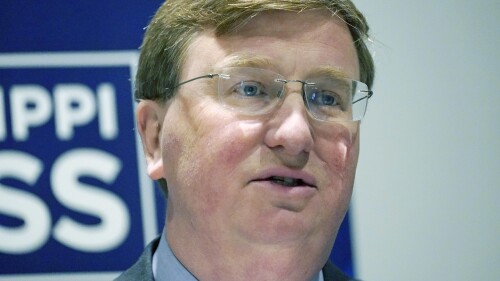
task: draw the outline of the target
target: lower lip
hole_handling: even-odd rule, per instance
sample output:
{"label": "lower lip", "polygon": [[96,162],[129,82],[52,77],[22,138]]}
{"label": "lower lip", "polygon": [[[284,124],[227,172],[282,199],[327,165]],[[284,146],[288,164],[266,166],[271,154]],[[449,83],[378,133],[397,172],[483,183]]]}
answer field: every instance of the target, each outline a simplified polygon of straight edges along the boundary
{"label": "lower lip", "polygon": [[265,189],[277,194],[277,195],[286,197],[290,197],[290,199],[295,198],[302,198],[309,197],[313,195],[317,192],[317,188],[305,185],[295,186],[286,186],[275,183],[275,182],[263,180],[264,181],[253,181],[252,184],[255,184],[259,188]]}

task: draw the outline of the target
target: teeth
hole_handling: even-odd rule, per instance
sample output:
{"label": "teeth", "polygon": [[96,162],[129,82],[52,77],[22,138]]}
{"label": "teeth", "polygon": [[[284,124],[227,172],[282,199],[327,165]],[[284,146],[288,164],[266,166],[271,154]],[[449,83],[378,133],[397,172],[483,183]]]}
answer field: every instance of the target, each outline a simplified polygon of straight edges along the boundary
{"label": "teeth", "polygon": [[280,184],[286,186],[297,186],[302,181],[296,179],[284,177],[272,177],[271,180],[275,183]]}

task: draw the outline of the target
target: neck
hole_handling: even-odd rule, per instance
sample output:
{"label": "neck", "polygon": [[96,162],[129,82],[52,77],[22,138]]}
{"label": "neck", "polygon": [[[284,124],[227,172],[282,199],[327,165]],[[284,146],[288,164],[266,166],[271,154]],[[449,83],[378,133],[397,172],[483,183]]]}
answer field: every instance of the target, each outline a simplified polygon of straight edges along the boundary
{"label": "neck", "polygon": [[262,245],[239,240],[231,241],[208,237],[199,232],[192,232],[187,235],[177,227],[168,227],[167,239],[174,254],[185,267],[199,280],[207,281],[226,280],[278,280],[305,281],[314,280],[318,275],[328,256],[328,252],[319,256],[317,250],[324,252],[324,248],[319,250],[315,245],[293,243],[273,245]]}

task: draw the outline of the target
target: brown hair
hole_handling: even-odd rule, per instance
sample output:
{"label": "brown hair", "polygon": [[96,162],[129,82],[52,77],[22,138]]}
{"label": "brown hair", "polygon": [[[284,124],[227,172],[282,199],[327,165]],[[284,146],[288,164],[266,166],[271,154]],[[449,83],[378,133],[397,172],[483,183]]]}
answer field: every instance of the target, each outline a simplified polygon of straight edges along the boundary
{"label": "brown hair", "polygon": [[[171,89],[177,84],[189,45],[200,32],[207,29],[214,29],[217,37],[227,34],[260,12],[275,10],[298,12],[313,9],[328,9],[347,23],[353,38],[359,61],[360,71],[360,80],[371,88],[373,83],[375,70],[373,60],[365,42],[368,38],[369,27],[364,17],[350,0],[199,0],[167,0],[158,10],[148,27],[143,41],[135,83],[135,99],[147,99],[164,102],[175,94]],[[166,196],[167,193],[166,183],[164,179],[159,181]]]}
{"label": "brown hair", "polygon": [[135,83],[136,87],[135,94],[136,99],[148,99],[160,101],[164,101],[173,96],[174,92],[166,90],[177,84],[188,46],[200,31],[214,27],[217,37],[226,34],[261,11],[279,10],[299,12],[305,10],[322,8],[328,9],[345,21],[348,25],[358,54],[360,69],[360,80],[371,88],[374,78],[374,65],[372,57],[365,43],[368,36],[369,27],[364,17],[349,0],[284,0],[280,1],[266,0],[168,0],[161,6],[148,26],[141,49],[141,53]]}

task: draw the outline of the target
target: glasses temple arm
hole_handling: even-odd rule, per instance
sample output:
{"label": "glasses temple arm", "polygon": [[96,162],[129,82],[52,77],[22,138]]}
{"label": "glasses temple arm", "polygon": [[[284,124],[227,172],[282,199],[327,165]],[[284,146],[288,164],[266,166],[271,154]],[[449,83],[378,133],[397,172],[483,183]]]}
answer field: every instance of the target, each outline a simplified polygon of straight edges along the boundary
{"label": "glasses temple arm", "polygon": [[353,105],[355,103],[362,100],[371,98],[373,94],[373,91],[369,90],[363,90],[362,92],[368,93],[366,94],[368,95],[357,100],[352,102]]}
{"label": "glasses temple arm", "polygon": [[219,74],[208,74],[206,75],[205,75],[193,78],[179,83],[173,87],[171,88],[166,88],[166,90],[172,90],[182,85],[199,79],[207,78],[211,78],[221,75]]}

